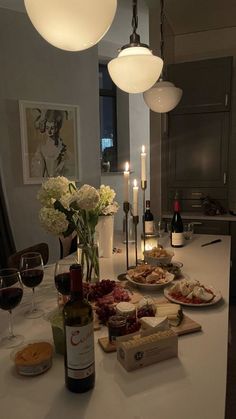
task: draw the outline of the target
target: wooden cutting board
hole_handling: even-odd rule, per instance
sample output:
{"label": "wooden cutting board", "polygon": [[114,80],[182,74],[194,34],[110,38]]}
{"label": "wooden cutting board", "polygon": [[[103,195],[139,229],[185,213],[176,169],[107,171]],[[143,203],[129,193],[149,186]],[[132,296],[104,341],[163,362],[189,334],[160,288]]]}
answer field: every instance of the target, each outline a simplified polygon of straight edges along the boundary
{"label": "wooden cutting board", "polygon": [[[187,316],[184,315],[183,319],[180,325],[176,327],[172,326],[171,329],[179,336],[186,334],[193,333],[201,330],[201,325],[193,320]],[[101,337],[103,338],[98,338],[98,342],[104,351],[108,353],[110,352],[114,352],[116,351],[116,347],[115,343],[110,343],[108,337]]]}

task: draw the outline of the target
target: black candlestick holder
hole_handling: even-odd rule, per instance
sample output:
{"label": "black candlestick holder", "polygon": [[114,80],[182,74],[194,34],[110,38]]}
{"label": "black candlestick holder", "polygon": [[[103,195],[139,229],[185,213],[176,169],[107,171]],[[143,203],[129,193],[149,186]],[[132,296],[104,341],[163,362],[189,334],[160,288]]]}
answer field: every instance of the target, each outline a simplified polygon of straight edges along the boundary
{"label": "black candlestick holder", "polygon": [[143,192],[143,215],[142,219],[143,223],[143,236],[144,252],[145,250],[146,233],[145,228],[145,215],[146,203],[145,192],[147,188],[147,181],[145,180],[141,180],[141,188]]}
{"label": "black candlestick holder", "polygon": [[128,216],[130,208],[130,203],[128,202],[124,202],[123,204],[123,208],[125,215],[125,228],[126,246],[126,263],[127,271],[129,268],[129,249],[128,232]]}
{"label": "black candlestick holder", "polygon": [[137,242],[137,228],[139,221],[139,216],[137,215],[138,216],[133,216],[134,231],[135,237],[135,266],[139,265],[138,264],[138,259]]}
{"label": "black candlestick holder", "polygon": [[[125,235],[126,253],[126,265],[127,271],[129,268],[129,249],[128,224],[128,216],[130,209],[130,204],[128,201],[124,201],[126,202],[123,202],[123,210],[125,214]],[[126,280],[126,273],[122,273],[118,275],[117,279],[121,281]]]}

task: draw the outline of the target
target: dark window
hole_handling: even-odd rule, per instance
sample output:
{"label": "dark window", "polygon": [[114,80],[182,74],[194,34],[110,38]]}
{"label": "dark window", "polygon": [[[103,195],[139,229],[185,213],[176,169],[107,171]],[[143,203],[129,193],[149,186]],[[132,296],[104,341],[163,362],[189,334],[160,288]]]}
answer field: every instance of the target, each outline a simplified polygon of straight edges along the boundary
{"label": "dark window", "polygon": [[117,122],[116,99],[116,87],[109,75],[108,70],[106,64],[99,64],[99,81],[100,103],[100,142],[101,162],[102,172],[113,171],[117,171]]}

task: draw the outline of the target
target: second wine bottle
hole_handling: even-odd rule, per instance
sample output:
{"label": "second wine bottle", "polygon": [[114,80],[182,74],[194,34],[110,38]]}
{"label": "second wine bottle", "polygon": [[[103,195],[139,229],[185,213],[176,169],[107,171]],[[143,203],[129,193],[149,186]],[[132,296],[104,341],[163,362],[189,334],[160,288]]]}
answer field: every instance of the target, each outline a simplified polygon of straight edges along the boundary
{"label": "second wine bottle", "polygon": [[180,210],[180,206],[178,198],[178,195],[176,194],[174,202],[174,212],[173,217],[171,223],[171,246],[176,248],[181,247],[183,247],[184,243],[183,226],[182,217],[181,219]]}

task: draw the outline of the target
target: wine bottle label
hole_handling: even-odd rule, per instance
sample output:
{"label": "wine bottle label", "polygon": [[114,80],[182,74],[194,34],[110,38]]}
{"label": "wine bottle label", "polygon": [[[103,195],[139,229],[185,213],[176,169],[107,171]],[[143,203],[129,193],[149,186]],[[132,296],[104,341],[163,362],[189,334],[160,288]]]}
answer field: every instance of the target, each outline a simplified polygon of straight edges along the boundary
{"label": "wine bottle label", "polygon": [[93,323],[80,327],[72,326],[65,326],[66,339],[67,365],[68,376],[71,378],[86,378],[94,372],[94,340]]}
{"label": "wine bottle label", "polygon": [[154,222],[152,221],[145,221],[145,234],[153,234],[154,230]]}
{"label": "wine bottle label", "polygon": [[172,245],[177,246],[182,246],[184,243],[184,237],[182,232],[178,233],[172,232]]}

